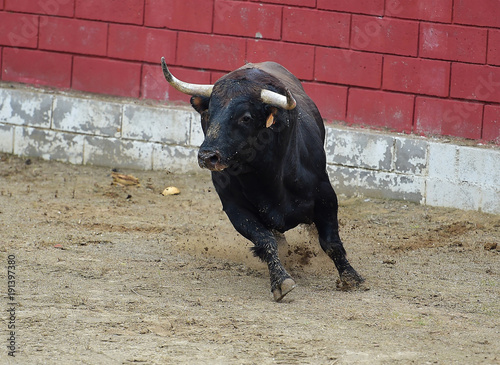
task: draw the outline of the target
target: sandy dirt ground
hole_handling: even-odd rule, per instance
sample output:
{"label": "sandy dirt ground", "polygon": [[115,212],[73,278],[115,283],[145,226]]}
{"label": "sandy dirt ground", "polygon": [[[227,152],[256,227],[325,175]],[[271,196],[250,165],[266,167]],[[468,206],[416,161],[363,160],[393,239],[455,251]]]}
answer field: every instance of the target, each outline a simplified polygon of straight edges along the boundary
{"label": "sandy dirt ground", "polygon": [[[500,216],[429,207],[396,201],[340,197],[341,234],[352,265],[367,279],[365,288],[347,293],[336,289],[337,274],[331,261],[321,250],[312,230],[301,227],[287,233],[287,242],[280,247],[281,258],[299,286],[280,303],[272,301],[267,268],[249,253],[250,243],[236,233],[225,216],[207,173],[178,175],[165,172],[121,171],[138,177],[141,186],[112,186],[111,169],[14,158],[0,153],[0,248],[2,292],[6,294],[8,257],[15,257],[15,357],[8,356],[9,299],[3,294],[1,364],[492,364],[500,364]],[[161,196],[163,188],[173,185],[181,189],[181,195]]]}

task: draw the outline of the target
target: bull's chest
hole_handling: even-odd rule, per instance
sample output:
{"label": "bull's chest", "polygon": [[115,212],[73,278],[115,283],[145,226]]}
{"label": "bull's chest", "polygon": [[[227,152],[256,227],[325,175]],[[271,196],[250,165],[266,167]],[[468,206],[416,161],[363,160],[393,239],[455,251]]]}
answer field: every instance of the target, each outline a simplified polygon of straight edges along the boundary
{"label": "bull's chest", "polygon": [[293,228],[302,223],[312,223],[314,208],[314,200],[306,197],[291,195],[287,192],[280,194],[276,194],[272,196],[265,194],[254,195],[251,199],[252,204],[255,208],[260,219],[269,229],[274,229],[283,232]]}

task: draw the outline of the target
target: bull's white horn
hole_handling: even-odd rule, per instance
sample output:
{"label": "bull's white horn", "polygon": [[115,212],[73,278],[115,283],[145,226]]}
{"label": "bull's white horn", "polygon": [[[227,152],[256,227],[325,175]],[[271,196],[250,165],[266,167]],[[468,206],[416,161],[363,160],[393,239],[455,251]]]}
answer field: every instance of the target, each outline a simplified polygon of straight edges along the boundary
{"label": "bull's white horn", "polygon": [[282,108],[286,110],[293,110],[296,106],[296,101],[288,89],[286,91],[286,96],[266,89],[261,90],[261,99],[264,103],[268,104]]}
{"label": "bull's white horn", "polygon": [[213,85],[195,84],[187,83],[179,80],[172,75],[169,70],[166,64],[164,57],[162,57],[161,62],[163,73],[167,81],[177,90],[183,93],[194,96],[195,95],[210,97],[213,89]]}

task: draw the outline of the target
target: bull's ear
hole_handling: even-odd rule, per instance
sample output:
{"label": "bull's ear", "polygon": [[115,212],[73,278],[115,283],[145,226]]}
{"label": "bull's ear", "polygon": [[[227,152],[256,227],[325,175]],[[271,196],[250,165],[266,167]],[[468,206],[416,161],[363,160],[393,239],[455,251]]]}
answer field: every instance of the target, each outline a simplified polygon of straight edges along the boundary
{"label": "bull's ear", "polygon": [[275,124],[279,125],[283,125],[287,127],[289,127],[290,123],[289,124],[288,114],[286,110],[281,109],[271,106],[268,105],[266,108],[267,119],[266,120],[266,127],[268,128]]}
{"label": "bull's ear", "polygon": [[209,105],[210,98],[209,97],[201,96],[192,96],[190,100],[191,104],[195,110],[201,114],[208,109]]}

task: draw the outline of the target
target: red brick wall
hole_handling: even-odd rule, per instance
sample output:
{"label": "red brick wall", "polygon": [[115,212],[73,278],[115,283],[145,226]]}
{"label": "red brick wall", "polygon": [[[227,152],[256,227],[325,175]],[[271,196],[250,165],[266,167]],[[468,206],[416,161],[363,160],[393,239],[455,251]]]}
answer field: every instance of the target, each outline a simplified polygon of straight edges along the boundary
{"label": "red brick wall", "polygon": [[0,48],[1,80],[43,85],[130,97],[163,100],[189,100],[186,96],[171,89],[164,80],[159,65],[160,57],[164,55],[175,76],[190,82],[213,83],[222,75],[248,62],[271,60],[281,63],[302,80],[307,91],[316,102],[327,120],[344,121],[348,124],[426,135],[448,135],[500,143],[500,0],[268,0],[264,1],[198,0],[0,0]]}

